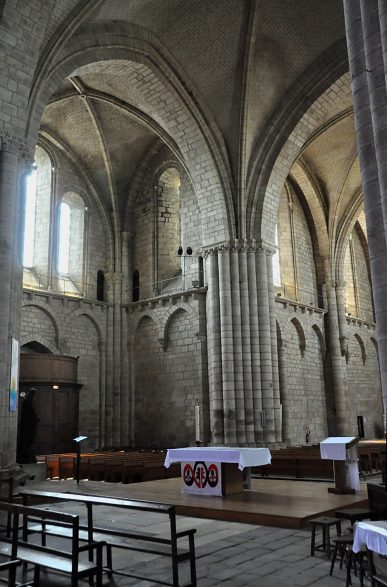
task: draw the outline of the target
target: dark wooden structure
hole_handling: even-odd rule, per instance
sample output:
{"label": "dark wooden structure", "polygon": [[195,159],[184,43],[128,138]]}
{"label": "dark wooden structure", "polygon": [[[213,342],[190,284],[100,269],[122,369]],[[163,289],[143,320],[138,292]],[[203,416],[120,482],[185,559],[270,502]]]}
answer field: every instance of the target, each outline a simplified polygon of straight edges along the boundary
{"label": "dark wooden structure", "polygon": [[20,370],[19,401],[23,403],[23,396],[32,386],[36,389],[34,401],[35,405],[35,410],[39,419],[35,441],[35,454],[46,454],[70,451],[74,449],[73,439],[78,433],[79,392],[82,386],[77,381],[78,359],[73,357],[34,353],[21,353]]}

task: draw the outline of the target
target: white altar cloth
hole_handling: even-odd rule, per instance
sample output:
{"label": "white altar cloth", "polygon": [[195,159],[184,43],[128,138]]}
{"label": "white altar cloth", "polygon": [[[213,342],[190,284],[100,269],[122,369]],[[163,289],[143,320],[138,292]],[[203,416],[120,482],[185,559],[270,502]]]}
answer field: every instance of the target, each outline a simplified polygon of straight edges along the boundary
{"label": "white altar cloth", "polygon": [[350,443],[355,440],[355,437],[329,437],[324,440],[320,442],[320,454],[322,459],[326,459],[346,461],[347,457],[346,450],[346,445]]}
{"label": "white altar cloth", "polygon": [[243,470],[245,467],[260,466],[271,463],[271,454],[268,448],[243,448],[221,447],[185,447],[187,448],[168,449],[165,460],[164,465],[167,469],[172,464],[178,462],[182,462],[206,461],[228,463],[237,463],[240,470]]}
{"label": "white altar cloth", "polygon": [[357,553],[366,546],[372,551],[382,555],[387,555],[387,522],[377,521],[375,522],[358,522],[356,526],[353,547],[353,551]]}

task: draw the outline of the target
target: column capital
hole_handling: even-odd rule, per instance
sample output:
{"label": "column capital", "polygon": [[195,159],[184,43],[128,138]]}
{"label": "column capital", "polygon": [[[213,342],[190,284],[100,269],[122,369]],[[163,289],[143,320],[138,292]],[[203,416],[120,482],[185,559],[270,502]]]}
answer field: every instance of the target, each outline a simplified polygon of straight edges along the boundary
{"label": "column capital", "polygon": [[262,239],[261,238],[258,242],[258,250],[264,252],[269,255],[273,256],[277,251],[277,247],[271,243],[268,242]]}
{"label": "column capital", "polygon": [[205,259],[211,255],[217,255],[221,252],[225,251],[232,252],[256,252],[257,248],[257,243],[255,239],[231,239],[233,240],[227,241],[203,248],[202,250],[202,254]]}

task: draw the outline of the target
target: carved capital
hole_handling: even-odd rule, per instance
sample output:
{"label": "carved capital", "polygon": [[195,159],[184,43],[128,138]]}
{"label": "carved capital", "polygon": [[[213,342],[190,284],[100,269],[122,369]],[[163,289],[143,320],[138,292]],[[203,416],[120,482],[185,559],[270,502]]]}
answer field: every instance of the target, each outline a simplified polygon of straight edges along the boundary
{"label": "carved capital", "polygon": [[254,239],[250,240],[240,239],[235,239],[233,240],[217,244],[203,249],[202,254],[205,259],[211,255],[217,255],[220,253],[225,251],[237,253],[244,252],[256,252],[257,248],[257,244]]}

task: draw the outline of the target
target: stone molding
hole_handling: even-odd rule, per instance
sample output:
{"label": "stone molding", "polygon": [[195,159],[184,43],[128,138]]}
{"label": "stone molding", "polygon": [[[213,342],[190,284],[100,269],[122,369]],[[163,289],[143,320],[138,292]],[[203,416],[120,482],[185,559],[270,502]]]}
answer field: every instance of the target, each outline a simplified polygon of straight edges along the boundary
{"label": "stone molding", "polygon": [[258,241],[254,239],[235,239],[229,241],[206,247],[201,250],[203,258],[206,259],[212,255],[217,255],[222,252],[226,251],[230,252],[247,253],[251,252],[256,253],[262,251],[272,256],[276,253],[277,247],[265,241],[261,240]]}
{"label": "stone molding", "polygon": [[16,135],[11,135],[5,131],[0,131],[0,150],[5,152],[10,153],[17,155],[20,153],[27,153],[30,158],[31,153],[27,146],[26,140]]}

